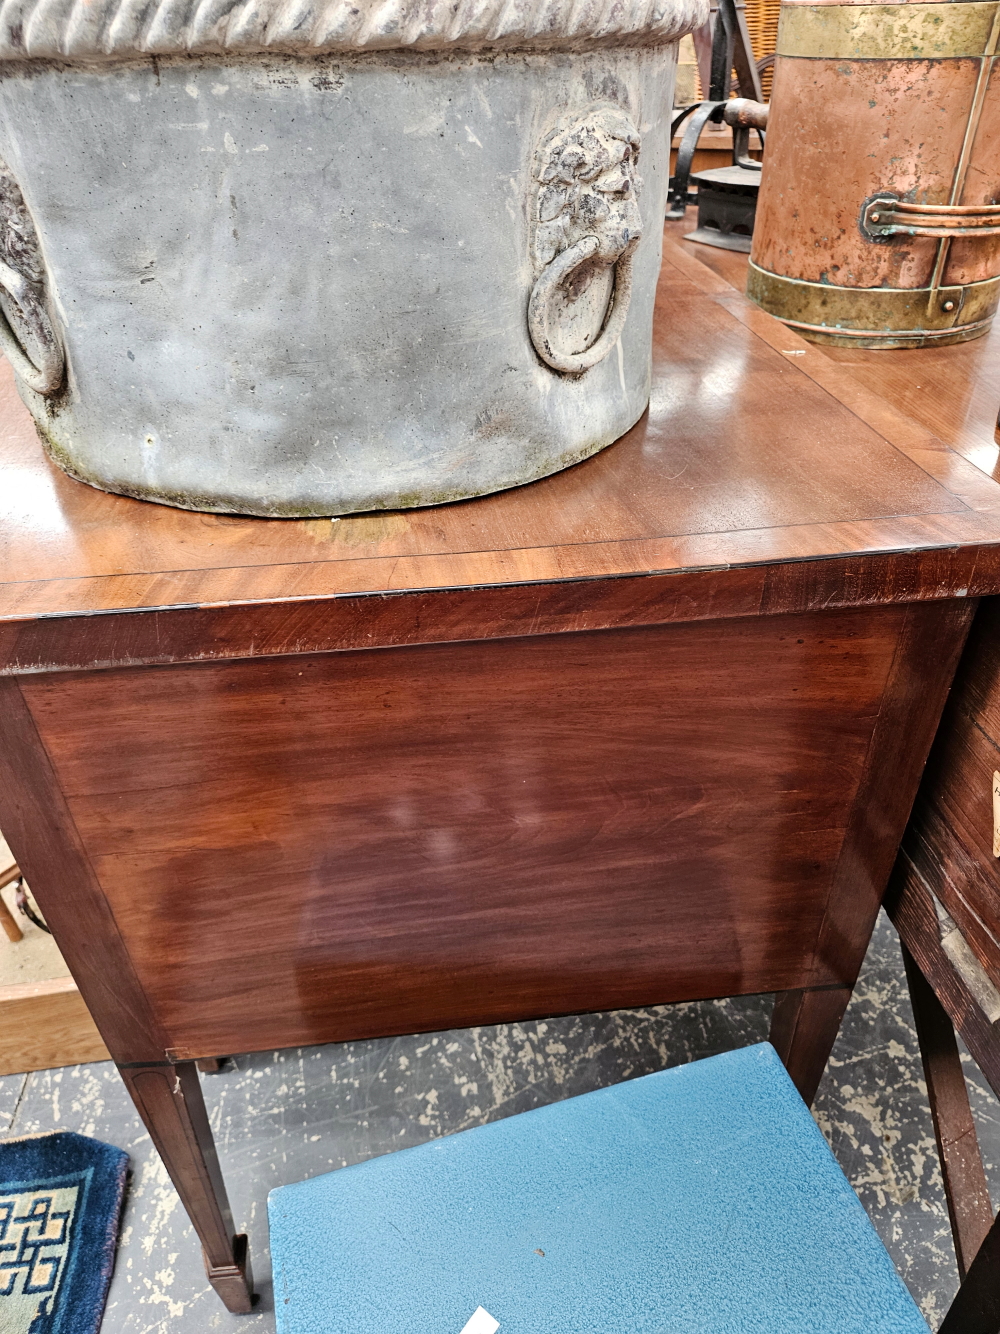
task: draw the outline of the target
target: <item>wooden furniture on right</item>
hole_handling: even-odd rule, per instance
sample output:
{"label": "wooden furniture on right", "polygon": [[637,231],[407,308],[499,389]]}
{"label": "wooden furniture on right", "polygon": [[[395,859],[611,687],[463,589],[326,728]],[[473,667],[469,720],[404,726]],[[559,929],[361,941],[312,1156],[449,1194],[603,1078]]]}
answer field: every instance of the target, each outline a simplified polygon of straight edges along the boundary
{"label": "wooden furniture on right", "polygon": [[996,1334],[1000,1327],[1000,1218],[995,1222],[955,1035],[957,1029],[995,1094],[1000,1095],[1000,717],[1000,599],[988,599],[980,608],[927,768],[885,903],[901,938],[962,1284],[940,1334]]}

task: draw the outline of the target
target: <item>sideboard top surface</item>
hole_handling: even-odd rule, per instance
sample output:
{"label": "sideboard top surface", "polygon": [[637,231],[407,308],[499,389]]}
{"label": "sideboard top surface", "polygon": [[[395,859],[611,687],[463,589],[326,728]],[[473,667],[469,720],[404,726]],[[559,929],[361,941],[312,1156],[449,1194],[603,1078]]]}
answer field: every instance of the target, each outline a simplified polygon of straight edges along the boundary
{"label": "sideboard top surface", "polygon": [[[825,355],[760,310],[668,236],[659,288],[651,409],[625,438],[593,458],[543,481],[473,501],[414,511],[298,521],[197,514],[100,492],[65,476],[46,458],[6,368],[0,378],[0,670],[159,660],[146,647],[85,663],[57,648],[54,625],[105,614],[286,605],[445,591],[460,594],[467,635],[525,632],[524,620],[494,630],[470,624],[475,594],[496,612],[498,590],[657,576],[642,596],[645,620],[681,618],[682,609],[654,616],[649,603],[683,592],[692,616],[800,609],[815,602],[787,590],[815,578],[816,561],[835,561],[840,604],[1000,592],[1000,485]],[[781,566],[784,594],[768,606],[764,582],[748,571]],[[12,633],[49,620],[44,652],[36,639],[13,648]],[[535,630],[585,628],[618,622],[610,611],[604,620],[538,625]],[[412,641],[369,628],[368,637],[343,647]],[[740,599],[722,596],[742,570]],[[847,592],[845,571],[864,569]]]}

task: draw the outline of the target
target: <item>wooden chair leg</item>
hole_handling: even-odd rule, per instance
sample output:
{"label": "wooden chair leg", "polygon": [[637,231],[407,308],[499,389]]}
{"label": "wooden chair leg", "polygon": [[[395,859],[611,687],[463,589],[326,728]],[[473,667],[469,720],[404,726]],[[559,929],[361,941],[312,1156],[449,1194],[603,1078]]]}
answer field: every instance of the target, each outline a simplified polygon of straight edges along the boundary
{"label": "wooden chair leg", "polygon": [[901,944],[937,1143],[960,1277],[964,1280],[993,1225],[993,1212],[953,1024],[910,952]]}
{"label": "wooden chair leg", "polygon": [[835,1041],[853,989],[844,985],[782,992],[776,996],[770,1031],[770,1040],[807,1105],[812,1104]]}
{"label": "wooden chair leg", "polygon": [[229,1311],[240,1314],[251,1312],[253,1301],[253,1283],[245,1235],[235,1236],[233,1220],[194,1062],[168,1065],[119,1066],[119,1070],[202,1243],[207,1277]]}
{"label": "wooden chair leg", "polygon": [[0,924],[9,940],[14,944],[24,938],[21,929],[2,898],[0,898]]}

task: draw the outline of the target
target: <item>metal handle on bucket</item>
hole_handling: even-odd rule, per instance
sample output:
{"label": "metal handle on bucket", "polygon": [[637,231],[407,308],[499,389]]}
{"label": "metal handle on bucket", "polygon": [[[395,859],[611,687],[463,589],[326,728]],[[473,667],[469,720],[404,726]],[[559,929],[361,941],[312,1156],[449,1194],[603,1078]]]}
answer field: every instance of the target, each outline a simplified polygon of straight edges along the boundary
{"label": "metal handle on bucket", "polygon": [[621,255],[614,266],[615,280],[608,313],[601,333],[592,346],[578,353],[561,353],[554,347],[550,326],[551,304],[557,289],[564,285],[573,273],[597,253],[601,243],[596,236],[587,236],[558,254],[539,275],[531,294],[528,310],[528,326],[533,345],[541,359],[554,369],[570,373],[582,373],[603,360],[613,348],[623,330],[631,297],[632,283],[632,245]]}
{"label": "metal handle on bucket", "polygon": [[987,237],[1000,235],[1000,205],[939,205],[910,203],[887,191],[870,197],[863,204],[859,224],[862,235],[871,241],[884,242],[898,236],[923,236],[941,238],[966,237]]}

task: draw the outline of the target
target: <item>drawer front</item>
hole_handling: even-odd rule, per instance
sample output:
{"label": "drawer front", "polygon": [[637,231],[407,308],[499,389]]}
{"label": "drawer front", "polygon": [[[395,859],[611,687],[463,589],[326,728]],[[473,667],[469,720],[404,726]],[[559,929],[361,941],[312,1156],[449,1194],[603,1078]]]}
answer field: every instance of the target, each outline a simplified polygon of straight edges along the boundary
{"label": "drawer front", "polygon": [[1000,721],[1000,599],[992,599],[980,610],[939,732],[904,845],[919,871],[953,918],[995,985],[1000,986],[1000,859],[994,852],[1000,832],[1000,797],[993,796],[1000,783]]}

